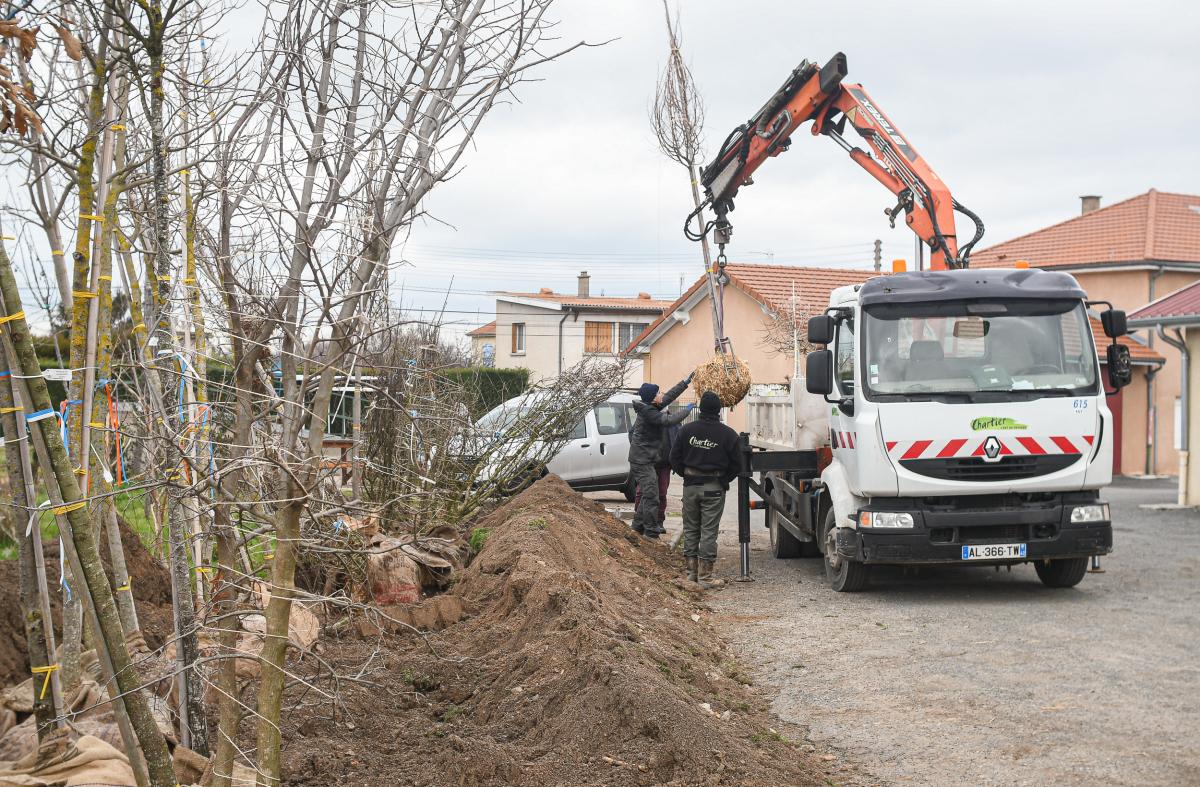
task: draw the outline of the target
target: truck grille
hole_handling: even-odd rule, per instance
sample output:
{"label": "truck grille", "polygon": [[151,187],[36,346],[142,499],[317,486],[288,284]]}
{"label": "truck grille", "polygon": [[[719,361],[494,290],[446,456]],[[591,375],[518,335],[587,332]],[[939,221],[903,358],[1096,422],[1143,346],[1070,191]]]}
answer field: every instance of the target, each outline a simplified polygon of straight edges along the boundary
{"label": "truck grille", "polygon": [[1008,481],[1025,479],[1052,473],[1063,469],[1083,458],[1078,454],[1007,456],[996,462],[986,462],[982,457],[971,457],[936,459],[921,459],[901,460],[900,465],[913,473],[944,480],[973,481]]}

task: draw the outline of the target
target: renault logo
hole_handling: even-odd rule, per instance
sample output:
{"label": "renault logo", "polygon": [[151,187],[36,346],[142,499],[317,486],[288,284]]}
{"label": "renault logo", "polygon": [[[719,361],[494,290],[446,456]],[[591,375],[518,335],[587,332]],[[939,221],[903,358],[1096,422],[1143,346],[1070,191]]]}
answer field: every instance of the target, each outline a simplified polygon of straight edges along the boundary
{"label": "renault logo", "polygon": [[986,438],[983,444],[983,448],[985,456],[985,461],[996,461],[1000,458],[1001,444],[997,437],[993,435]]}

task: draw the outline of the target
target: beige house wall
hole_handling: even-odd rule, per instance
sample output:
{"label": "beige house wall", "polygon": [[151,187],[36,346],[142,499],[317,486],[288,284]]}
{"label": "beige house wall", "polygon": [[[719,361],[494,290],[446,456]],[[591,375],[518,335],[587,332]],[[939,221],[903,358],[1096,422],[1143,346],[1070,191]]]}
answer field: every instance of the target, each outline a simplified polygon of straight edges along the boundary
{"label": "beige house wall", "polygon": [[[495,367],[500,368],[526,368],[530,370],[530,383],[559,375],[559,341],[561,332],[562,371],[579,363],[585,356],[585,325],[587,321],[640,323],[647,326],[658,316],[654,314],[621,312],[613,310],[557,310],[497,300],[496,307]],[[525,353],[512,354],[512,327],[514,323],[524,323],[526,327]],[[642,376],[641,361],[634,360],[626,372],[625,386],[640,384]],[[616,353],[587,354],[594,357],[617,359]]]}
{"label": "beige house wall", "polygon": [[[644,363],[642,381],[653,382],[665,389],[679,381],[712,356],[713,334],[710,300],[706,296],[690,310],[687,323],[676,323],[652,345]],[[793,373],[793,360],[790,352],[783,356],[764,347],[763,337],[769,318],[761,304],[736,287],[725,288],[725,332],[732,342],[736,355],[749,365],[753,383],[786,383]],[[738,405],[725,411],[725,422],[738,432],[745,430],[745,405]],[[682,403],[697,401],[695,391],[690,388],[678,399]]]}
{"label": "beige house wall", "polygon": [[[1179,352],[1145,329],[1135,333],[1140,339],[1166,358],[1166,365],[1153,377],[1154,407],[1152,412],[1145,411],[1146,392],[1141,393],[1140,400],[1143,411],[1139,418],[1132,410],[1138,384],[1131,385],[1125,394],[1122,458],[1122,471],[1126,474],[1146,473],[1177,474],[1179,470],[1178,454],[1174,447],[1176,403],[1180,395]],[[1157,275],[1151,288],[1152,269],[1140,270],[1071,271],[1092,300],[1108,300],[1117,308],[1131,311],[1197,280],[1200,274],[1188,272],[1166,271]],[[1157,427],[1151,435],[1150,418],[1156,422]]]}
{"label": "beige house wall", "polygon": [[[490,335],[486,336],[473,336],[469,337],[471,341],[471,355],[474,362],[479,363],[483,359],[485,346],[490,344],[495,348],[497,344],[497,340],[495,335]],[[493,354],[493,359],[495,358],[495,354]]]}
{"label": "beige house wall", "polygon": [[1191,328],[1186,331],[1185,338],[1191,360],[1189,372],[1189,452],[1188,470],[1185,478],[1181,479],[1181,490],[1182,502],[1188,505],[1200,505],[1200,439],[1200,329]]}

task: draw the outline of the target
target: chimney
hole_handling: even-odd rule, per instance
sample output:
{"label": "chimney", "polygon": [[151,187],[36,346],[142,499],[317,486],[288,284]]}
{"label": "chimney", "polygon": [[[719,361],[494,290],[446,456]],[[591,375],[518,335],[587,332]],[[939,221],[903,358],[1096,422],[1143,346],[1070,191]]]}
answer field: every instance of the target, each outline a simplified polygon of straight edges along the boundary
{"label": "chimney", "polygon": [[578,297],[585,298],[590,296],[590,278],[587,271],[581,271],[578,277]]}
{"label": "chimney", "polygon": [[1085,215],[1100,208],[1100,203],[1101,197],[1098,195],[1085,195],[1080,197],[1082,210],[1080,214]]}

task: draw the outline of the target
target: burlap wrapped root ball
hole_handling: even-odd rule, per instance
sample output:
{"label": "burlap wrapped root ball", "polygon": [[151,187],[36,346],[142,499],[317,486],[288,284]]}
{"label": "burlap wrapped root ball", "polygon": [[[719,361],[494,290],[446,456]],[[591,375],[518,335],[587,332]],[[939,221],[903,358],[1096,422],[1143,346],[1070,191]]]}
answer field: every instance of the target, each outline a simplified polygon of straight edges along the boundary
{"label": "burlap wrapped root ball", "polygon": [[717,393],[725,407],[732,407],[744,399],[750,390],[751,378],[749,366],[744,361],[730,354],[720,353],[696,368],[692,383],[697,399],[707,390]]}

